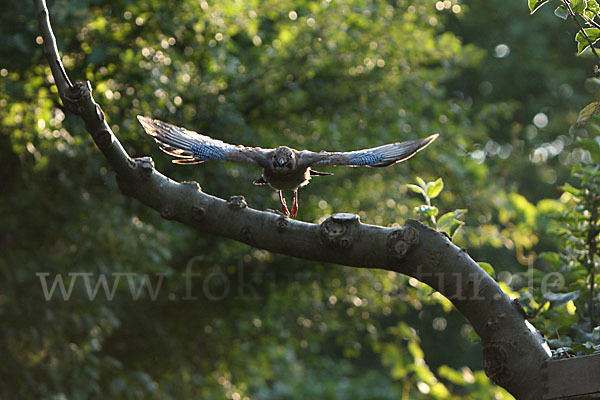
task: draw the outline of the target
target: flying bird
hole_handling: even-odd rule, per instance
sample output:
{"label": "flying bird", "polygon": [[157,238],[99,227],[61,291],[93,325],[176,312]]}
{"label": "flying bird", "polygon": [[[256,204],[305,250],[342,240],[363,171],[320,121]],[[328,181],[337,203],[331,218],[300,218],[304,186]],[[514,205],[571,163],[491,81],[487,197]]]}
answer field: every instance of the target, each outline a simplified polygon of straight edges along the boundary
{"label": "flying bird", "polygon": [[[298,209],[298,189],[308,184],[312,176],[332,175],[333,174],[312,170],[313,166],[339,165],[356,166],[385,167],[406,160],[428,145],[437,138],[439,134],[434,134],[425,138],[389,144],[372,148],[347,152],[316,152],[305,150],[301,151],[285,146],[280,146],[274,149],[265,149],[257,147],[236,146],[159,120],[138,116],[139,121],[148,135],[152,136],[161,150],[178,158],[172,161],[177,164],[197,164],[208,160],[215,161],[227,161],[252,164],[262,168],[262,176],[253,183],[258,185],[267,184],[277,190],[282,207],[282,214],[296,216]],[[289,212],[282,190],[293,190],[293,204]]]}

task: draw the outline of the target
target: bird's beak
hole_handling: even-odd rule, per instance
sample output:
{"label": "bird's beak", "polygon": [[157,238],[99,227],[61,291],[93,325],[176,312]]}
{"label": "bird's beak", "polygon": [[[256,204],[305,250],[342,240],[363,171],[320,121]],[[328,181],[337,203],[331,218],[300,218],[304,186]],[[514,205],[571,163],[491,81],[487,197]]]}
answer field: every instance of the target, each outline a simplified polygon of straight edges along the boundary
{"label": "bird's beak", "polygon": [[285,163],[285,162],[284,158],[280,157],[278,160],[278,162],[279,166],[283,166]]}

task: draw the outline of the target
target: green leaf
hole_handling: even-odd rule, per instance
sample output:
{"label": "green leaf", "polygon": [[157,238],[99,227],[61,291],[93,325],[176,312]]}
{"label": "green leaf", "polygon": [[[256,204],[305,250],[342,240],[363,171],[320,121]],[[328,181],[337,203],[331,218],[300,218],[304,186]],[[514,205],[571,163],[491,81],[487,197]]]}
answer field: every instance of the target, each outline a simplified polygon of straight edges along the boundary
{"label": "green leaf", "polygon": [[570,2],[570,6],[573,12],[577,14],[583,14],[586,8],[587,4],[586,5],[586,0],[571,0]]}
{"label": "green leaf", "polygon": [[407,187],[414,192],[422,194],[425,198],[426,197],[426,193],[424,189],[419,186],[412,184],[407,184]]}
{"label": "green leaf", "polygon": [[468,335],[471,342],[476,343],[480,343],[481,341],[481,339],[474,329],[473,328],[470,332],[469,330],[469,335]]}
{"label": "green leaf", "polygon": [[[578,45],[578,55],[580,54],[589,47],[589,43],[585,37],[580,30],[576,33],[575,39]],[[600,38],[600,29],[596,28],[584,28],[585,32],[593,44]]]}
{"label": "green leaf", "polygon": [[564,184],[566,185],[559,186],[559,189],[563,191],[571,194],[575,196],[579,196],[581,192],[582,191],[578,188],[572,186],[568,183]]}
{"label": "green leaf", "polygon": [[549,1],[547,0],[528,0],[529,10],[530,8],[530,14],[533,14],[537,9]]}
{"label": "green leaf", "polygon": [[558,17],[564,20],[566,20],[567,19],[569,15],[568,11],[564,5],[562,4],[561,4],[554,10],[554,14]]}
{"label": "green leaf", "polygon": [[421,205],[419,206],[414,208],[414,212],[427,217],[436,216],[438,213],[438,208],[433,206],[425,205]]}
{"label": "green leaf", "polygon": [[560,264],[560,256],[558,253],[554,252],[543,252],[539,254],[538,258],[542,259],[546,261],[551,264],[554,268],[558,268]]}
{"label": "green leaf", "polygon": [[477,264],[489,275],[493,278],[495,279],[495,271],[491,264],[490,264],[486,262],[478,262]]}
{"label": "green leaf", "polygon": [[592,335],[593,339],[598,342],[599,340],[600,342],[600,326],[596,326],[593,330]]}
{"label": "green leaf", "polygon": [[576,143],[577,146],[581,148],[589,151],[592,158],[596,162],[600,160],[600,145],[595,140],[591,139],[582,139]]}
{"label": "green leaf", "polygon": [[417,182],[419,186],[420,186],[424,189],[425,189],[427,185],[425,181],[421,178],[417,176],[416,179]]}
{"label": "green leaf", "polygon": [[600,7],[597,2],[596,0],[588,0],[587,2],[587,6],[585,10],[585,14],[588,18],[593,19],[597,16],[600,11]]}
{"label": "green leaf", "polygon": [[430,199],[436,198],[441,192],[443,189],[443,182],[442,178],[438,178],[435,182],[429,182],[427,185],[427,195],[428,195]]}
{"label": "green leaf", "polygon": [[457,385],[465,385],[466,381],[462,373],[446,365],[443,365],[438,368],[438,374],[442,377]]}
{"label": "green leaf", "polygon": [[588,128],[592,129],[596,134],[600,134],[600,125],[597,124],[593,122],[590,122]]}
{"label": "green leaf", "polygon": [[437,224],[437,229],[441,231],[446,233],[451,239],[456,232],[463,224],[465,223],[457,218],[467,212],[463,209],[459,209],[452,212],[448,212],[440,217]]}
{"label": "green leaf", "polygon": [[572,292],[562,293],[558,293],[548,292],[544,293],[544,298],[550,302],[550,308],[559,307],[569,302],[569,301],[573,301],[580,297],[581,291],[577,290]]}
{"label": "green leaf", "polygon": [[575,124],[578,127],[584,126],[589,120],[592,116],[598,114],[600,111],[599,102],[592,102],[580,110],[577,120]]}

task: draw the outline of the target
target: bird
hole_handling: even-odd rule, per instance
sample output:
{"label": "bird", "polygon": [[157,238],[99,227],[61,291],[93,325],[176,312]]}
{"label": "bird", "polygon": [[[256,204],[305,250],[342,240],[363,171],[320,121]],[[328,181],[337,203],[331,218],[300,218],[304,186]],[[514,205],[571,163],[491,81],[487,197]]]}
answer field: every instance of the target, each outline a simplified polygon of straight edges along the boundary
{"label": "bird", "polygon": [[[433,134],[425,138],[383,145],[378,147],[346,152],[331,152],[323,151],[317,152],[306,150],[299,151],[287,146],[272,148],[249,147],[241,145],[232,145],[199,133],[155,119],[139,115],[137,117],[145,132],[154,139],[160,149],[176,158],[173,163],[186,165],[202,163],[206,161],[226,161],[252,164],[262,168],[261,177],[252,182],[257,185],[267,184],[277,191],[284,215],[295,217],[298,211],[298,189],[307,185],[313,176],[333,175],[330,173],[313,170],[313,166],[328,166],[335,165],[385,167],[408,159],[434,141],[439,135]],[[293,200],[291,210],[289,210],[283,194],[284,189],[293,191]]]}

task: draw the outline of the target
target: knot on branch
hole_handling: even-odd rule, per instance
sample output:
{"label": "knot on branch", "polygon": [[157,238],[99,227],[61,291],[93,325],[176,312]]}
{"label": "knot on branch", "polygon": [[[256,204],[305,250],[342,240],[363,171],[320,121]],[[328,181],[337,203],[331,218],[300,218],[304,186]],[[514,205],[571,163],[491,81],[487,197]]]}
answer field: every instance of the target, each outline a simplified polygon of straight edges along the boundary
{"label": "knot on branch", "polygon": [[285,216],[280,216],[276,221],[276,230],[281,233],[282,232],[283,232],[287,229],[289,224],[288,222],[288,218]]}
{"label": "knot on branch", "polygon": [[359,216],[355,214],[343,213],[338,213],[331,216],[320,225],[320,235],[322,243],[326,246],[332,248],[350,249],[352,246],[358,232],[358,227],[360,224]]}
{"label": "knot on branch", "polygon": [[506,313],[501,313],[496,316],[493,316],[488,319],[486,323],[486,328],[491,332],[495,331],[500,328],[500,327],[503,323],[503,319],[506,317]]}
{"label": "knot on branch", "polygon": [[152,158],[148,157],[142,157],[140,158],[136,158],[135,161],[135,165],[138,169],[139,167],[140,175],[140,176],[145,179],[149,179],[151,176],[153,172],[155,166],[153,161]]}
{"label": "knot on branch", "polygon": [[247,207],[247,204],[245,200],[245,197],[241,195],[233,195],[235,196],[231,196],[227,202],[228,207],[231,209],[242,209]]}
{"label": "knot on branch", "polygon": [[203,205],[195,205],[197,206],[192,206],[192,215],[195,221],[202,221],[206,216],[206,207]]}
{"label": "knot on branch", "polygon": [[507,352],[504,345],[498,342],[493,342],[485,345],[483,352],[483,364],[486,375],[496,383],[501,386],[505,386],[511,382],[512,374],[510,370],[507,366]]}
{"label": "knot on branch", "polygon": [[185,181],[181,182],[181,184],[195,191],[201,191],[201,188],[198,182],[192,181]]}
{"label": "knot on branch", "polygon": [[[114,135],[110,131],[106,129],[100,129],[100,130],[92,132],[92,137],[94,141],[100,150],[103,151],[107,150],[113,143],[115,139]],[[102,118],[105,118],[101,110],[96,104],[97,112],[100,113]]]}
{"label": "knot on branch", "polygon": [[241,230],[241,235],[244,240],[247,243],[253,243],[254,241],[253,235],[251,230],[249,226],[244,226]]}
{"label": "knot on branch", "polygon": [[84,102],[91,100],[92,92],[92,88],[90,82],[86,81],[87,82],[78,82],[71,86],[65,95],[64,101],[65,103],[65,107],[70,111],[78,115],[82,115],[84,111]]}
{"label": "knot on branch", "polygon": [[[196,204],[191,207],[192,217],[193,219],[197,221],[201,221],[205,219],[207,215],[208,203],[204,200],[200,200],[196,202]],[[197,189],[200,190],[199,184],[195,184],[197,185]]]}
{"label": "knot on branch", "polygon": [[409,252],[412,247],[419,243],[419,235],[417,230],[410,226],[405,226],[405,227],[392,231],[387,238],[386,248],[389,256],[393,261],[399,261]]}

